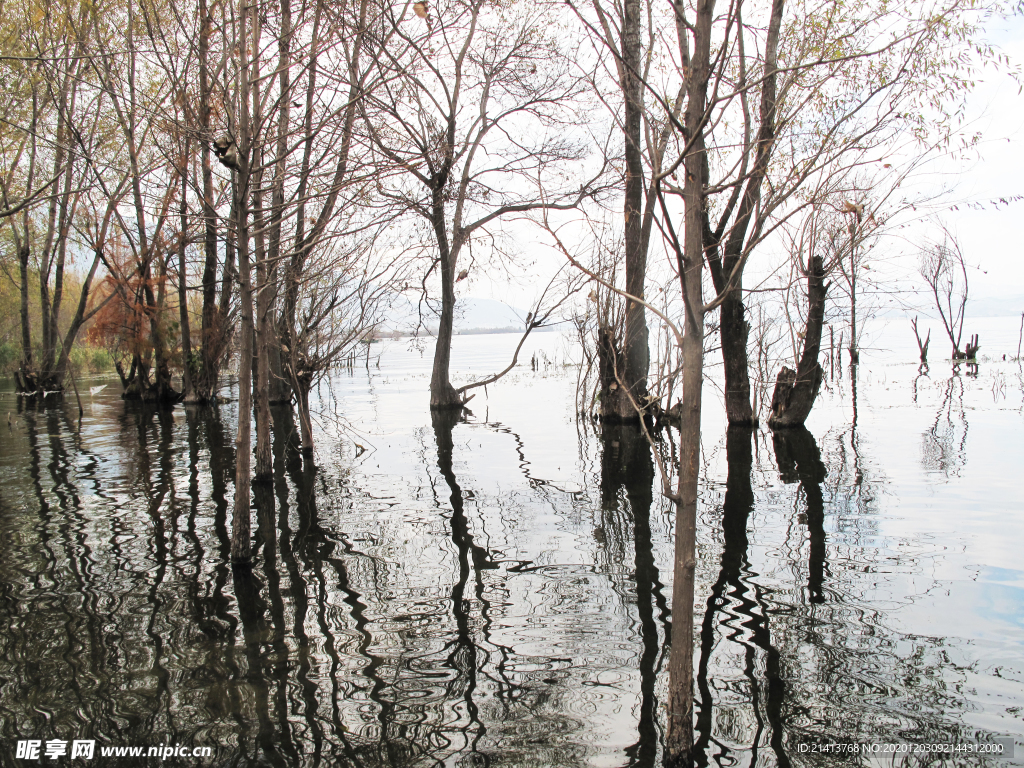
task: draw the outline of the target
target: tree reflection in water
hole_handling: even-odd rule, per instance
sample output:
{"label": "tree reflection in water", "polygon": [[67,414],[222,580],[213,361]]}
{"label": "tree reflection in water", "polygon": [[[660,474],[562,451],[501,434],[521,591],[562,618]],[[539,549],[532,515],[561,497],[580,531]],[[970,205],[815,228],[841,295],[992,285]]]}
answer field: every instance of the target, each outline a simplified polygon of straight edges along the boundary
{"label": "tree reflection in water", "polygon": [[927,471],[940,474],[946,478],[959,476],[966,461],[966,447],[968,427],[964,406],[964,380],[958,375],[953,375],[946,382],[943,388],[943,397],[930,429],[922,435],[922,464]]}
{"label": "tree reflection in water", "polygon": [[[731,746],[749,739],[750,763],[757,764],[767,720],[769,745],[778,766],[790,765],[783,741],[783,702],[786,690],[780,667],[780,656],[773,643],[764,589],[754,581],[748,558],[748,522],[755,500],[751,482],[752,466],[752,429],[732,426],[726,436],[727,477],[722,512],[723,539],[720,569],[716,581],[711,585],[700,629],[700,653],[696,679],[698,692],[695,754],[699,765],[731,763]],[[742,728],[730,732],[729,723],[744,724],[746,717],[733,718],[729,704],[715,709],[713,682],[709,677],[709,665],[715,649],[716,632],[721,632],[729,641],[742,646],[744,675],[748,684],[749,708],[756,725],[749,737]],[[758,652],[763,654],[763,683],[760,678]]]}
{"label": "tree reflection in water", "polygon": [[[671,523],[656,483],[651,448],[636,427],[603,427],[597,441],[584,435],[579,450],[584,482],[554,481],[535,439],[501,424],[439,414],[401,439],[400,467],[368,471],[334,458],[318,468],[302,456],[289,410],[274,411],[274,482],[254,487],[256,561],[250,571],[231,571],[227,525],[234,463],[231,408],[159,411],[109,400],[88,410],[80,425],[61,408],[23,409],[0,453],[0,623],[0,764],[13,764],[17,738],[95,738],[112,745],[175,743],[216,746],[217,766],[496,766],[659,765],[669,609],[662,579],[671,573]],[[880,533],[886,478],[864,439],[849,424],[816,440],[805,429],[777,433],[765,452],[750,431],[730,430],[724,441],[724,486],[706,485],[698,581],[696,727],[699,765],[815,765],[800,746],[852,735],[885,741],[972,741],[970,681],[978,679],[980,663],[958,639],[901,632],[891,606],[895,594],[904,606],[938,586],[919,541]],[[966,424],[961,380],[952,379],[929,435],[928,468],[952,479],[964,465]]]}
{"label": "tree reflection in water", "polygon": [[640,687],[640,704],[637,722],[637,742],[625,749],[629,766],[656,766],[662,739],[657,715],[656,674],[662,662],[662,649],[655,614],[656,606],[663,622],[667,624],[668,610],[654,555],[650,521],[655,473],[649,441],[638,425],[605,425],[602,430],[601,475],[601,496],[602,524],[597,535],[599,539],[624,553],[629,537],[634,553],[633,574],[635,582],[635,597],[642,648],[639,661]]}

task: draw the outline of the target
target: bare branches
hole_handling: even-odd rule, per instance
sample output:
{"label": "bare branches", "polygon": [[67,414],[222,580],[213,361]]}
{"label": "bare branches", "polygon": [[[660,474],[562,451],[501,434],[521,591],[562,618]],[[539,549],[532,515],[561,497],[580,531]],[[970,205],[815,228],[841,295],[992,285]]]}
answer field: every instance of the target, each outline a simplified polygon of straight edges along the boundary
{"label": "bare branches", "polygon": [[931,291],[939,315],[951,344],[953,360],[968,357],[960,348],[968,296],[968,279],[967,268],[959,241],[944,225],[940,225],[943,236],[942,240],[930,243],[921,250],[919,272]]}

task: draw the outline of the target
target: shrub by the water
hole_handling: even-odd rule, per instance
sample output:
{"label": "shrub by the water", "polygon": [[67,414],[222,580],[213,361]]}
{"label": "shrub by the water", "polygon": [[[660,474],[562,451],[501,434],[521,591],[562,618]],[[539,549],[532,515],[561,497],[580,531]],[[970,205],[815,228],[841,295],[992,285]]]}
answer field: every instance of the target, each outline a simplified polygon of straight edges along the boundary
{"label": "shrub by the water", "polygon": [[0,343],[0,375],[8,376],[12,376],[18,365],[20,358],[20,345],[10,342]]}

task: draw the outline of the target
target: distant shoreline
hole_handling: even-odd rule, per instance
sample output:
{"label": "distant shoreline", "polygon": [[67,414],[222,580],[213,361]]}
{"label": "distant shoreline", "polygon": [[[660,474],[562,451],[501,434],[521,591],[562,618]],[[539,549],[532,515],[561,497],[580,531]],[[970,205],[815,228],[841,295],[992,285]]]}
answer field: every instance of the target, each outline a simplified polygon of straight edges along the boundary
{"label": "distant shoreline", "polygon": [[[521,333],[525,332],[525,328],[521,326],[509,326],[501,328],[478,328],[453,331],[455,336],[464,335],[479,335]],[[392,331],[382,330],[378,338],[382,339],[391,338],[436,338],[436,329],[429,329],[423,333],[414,333],[407,331]],[[533,329],[532,333],[543,333],[560,331],[556,324],[552,324]]]}

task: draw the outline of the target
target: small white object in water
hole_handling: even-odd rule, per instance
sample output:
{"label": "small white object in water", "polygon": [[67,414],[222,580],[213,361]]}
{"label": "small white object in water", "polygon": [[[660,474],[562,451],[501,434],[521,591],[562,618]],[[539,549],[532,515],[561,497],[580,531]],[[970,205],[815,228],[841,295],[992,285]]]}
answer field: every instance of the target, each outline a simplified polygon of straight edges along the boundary
{"label": "small white object in water", "polygon": [[95,395],[105,389],[107,385],[101,385],[99,386],[95,386],[90,388],[90,394]]}

